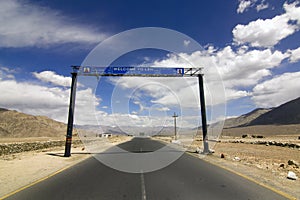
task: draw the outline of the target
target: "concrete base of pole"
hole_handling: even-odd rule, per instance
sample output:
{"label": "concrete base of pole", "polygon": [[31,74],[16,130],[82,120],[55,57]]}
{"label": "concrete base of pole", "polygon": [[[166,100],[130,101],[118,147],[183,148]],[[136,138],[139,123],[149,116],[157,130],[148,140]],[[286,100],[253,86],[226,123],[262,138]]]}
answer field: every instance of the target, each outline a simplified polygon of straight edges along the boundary
{"label": "concrete base of pole", "polygon": [[205,140],[204,139],[203,144],[204,148],[202,152],[199,153],[202,154],[206,155],[214,153],[214,150],[210,150],[209,147],[209,145],[207,141]]}
{"label": "concrete base of pole", "polygon": [[203,142],[204,148],[203,152],[209,152],[209,145],[207,141],[205,139]]}

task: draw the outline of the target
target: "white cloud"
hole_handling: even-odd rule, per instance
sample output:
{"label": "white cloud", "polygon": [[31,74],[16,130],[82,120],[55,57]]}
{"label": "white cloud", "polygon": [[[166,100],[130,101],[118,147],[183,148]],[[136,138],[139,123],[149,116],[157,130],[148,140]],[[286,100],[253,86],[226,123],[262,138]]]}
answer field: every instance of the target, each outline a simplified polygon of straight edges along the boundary
{"label": "white cloud", "polygon": [[[222,49],[217,49],[209,45],[205,50],[195,52],[191,54],[182,53],[177,55],[169,54],[167,58],[163,60],[158,60],[153,63],[154,66],[175,67],[179,66],[192,67],[204,67],[204,77],[206,88],[206,102],[208,106],[214,106],[221,103],[224,103],[224,97],[222,97],[222,90],[216,83],[221,80],[216,78],[218,75],[211,69],[215,66],[220,74],[225,88],[226,99],[229,100],[237,99],[245,97],[251,97],[253,94],[252,90],[254,86],[258,84],[262,81],[272,77],[272,69],[280,66],[283,60],[290,57],[291,52],[283,53],[277,50],[265,49],[250,49],[246,46],[243,46],[235,50],[230,45]],[[196,108],[199,107],[198,97],[199,88],[197,79],[185,79],[179,78],[183,81],[178,81],[178,79],[157,79],[160,84],[167,86],[176,94],[179,96],[181,106],[182,105]],[[178,103],[178,99],[174,98],[174,94],[162,89],[155,84],[147,87],[143,87],[143,90],[152,98],[150,102],[166,106],[176,106]],[[118,82],[112,83],[125,88],[134,88],[138,86],[141,86],[146,83],[151,83],[152,78],[121,78]],[[187,85],[182,84],[186,81]]]}
{"label": "white cloud", "polygon": [[260,80],[264,77],[270,75],[269,69],[279,66],[283,59],[287,58],[289,55],[285,53],[285,54],[278,51],[273,52],[269,49],[261,50],[253,50],[235,53],[229,45],[223,49],[219,51],[214,55],[210,55],[215,58],[219,71],[223,79],[225,86],[232,88],[238,86],[251,86],[256,84]]}
{"label": "white cloud", "polygon": [[[172,117],[171,116],[173,115],[167,116],[148,116],[136,115],[136,113],[126,114],[119,113],[107,114],[97,113],[100,127],[103,125],[106,126],[116,126],[120,128],[124,131],[130,134],[139,134],[132,132],[131,126],[144,127],[153,128],[151,129],[143,129],[142,131],[150,135],[155,134],[157,134],[161,129],[161,127],[167,127],[174,126],[174,122]],[[199,119],[199,115],[192,116],[188,115],[190,116],[179,116],[177,119],[177,126],[180,127],[192,128],[198,126]]]}
{"label": "white cloud", "polygon": [[269,3],[265,3],[265,0],[239,0],[239,4],[237,9],[237,13],[240,13],[241,14],[249,10],[250,8],[255,7],[255,8],[257,11],[258,12],[262,10],[267,9],[269,7]]}
{"label": "white cloud", "polygon": [[131,114],[136,115],[139,113],[135,111],[132,111]]}
{"label": "white cloud", "polygon": [[[23,82],[19,82],[14,79],[9,79],[5,78],[0,81],[0,91],[1,95],[0,102],[0,107],[16,110],[22,112],[29,114],[47,116],[55,120],[60,121],[66,123],[67,119],[69,102],[69,93],[70,95],[69,87],[62,87],[39,85],[37,83]],[[96,122],[94,114],[94,105],[99,105],[101,99],[95,97],[91,88],[86,89],[78,89],[76,97],[76,105],[75,112],[78,113],[75,117],[77,123],[79,124],[94,123],[95,125]],[[8,76],[11,74],[7,74]],[[57,75],[61,77],[63,76]]]}
{"label": "white cloud", "polygon": [[186,40],[184,40],[184,46],[187,47],[190,43],[192,41]]}
{"label": "white cloud", "polygon": [[99,42],[105,38],[105,34],[101,33],[94,28],[77,24],[60,13],[58,11],[32,4],[25,1],[12,0],[8,1],[0,1],[0,47],[32,47],[30,46],[45,47],[55,44],[70,43],[79,43],[90,44]]}
{"label": "white cloud", "polygon": [[[243,87],[251,87],[255,85],[264,78],[271,75],[271,69],[278,67],[285,58],[289,57],[289,53],[283,53],[279,51],[273,51],[269,49],[261,50],[249,50],[243,46],[243,50],[239,49],[235,51],[230,46],[224,47],[226,48],[211,51],[212,47],[207,47],[207,51],[198,51],[191,54],[180,54],[177,56],[173,55],[169,55],[168,59],[157,61],[153,64],[161,66],[183,66],[184,60],[188,60],[196,66],[203,66],[204,68],[205,79],[211,91],[217,91],[214,84],[214,78],[217,76],[216,71],[209,71],[215,66],[216,66],[223,80],[223,85],[224,83],[227,100],[236,99],[242,97],[248,96],[250,95],[249,91],[237,89]],[[166,102],[171,103],[172,97],[162,96],[160,102]],[[194,89],[195,93],[198,93],[197,85],[197,81],[190,84],[195,87]],[[215,103],[221,103],[216,99],[223,99],[216,96],[219,94],[215,94]],[[183,98],[188,100],[189,96],[187,93],[183,95],[187,95]]]}
{"label": "white cloud", "polygon": [[290,4],[286,3],[285,2],[284,6],[283,6],[286,12],[286,13],[291,20],[297,20],[297,24],[300,25],[300,6],[299,8],[300,1],[296,1]]}
{"label": "white cloud", "polygon": [[156,110],[161,111],[170,111],[170,108],[166,107],[160,107],[160,106],[156,108]]}
{"label": "white cloud", "polygon": [[[67,78],[52,72],[48,72],[46,73],[36,73],[38,79],[44,82],[53,82],[54,85],[41,85],[37,82],[19,82],[15,80],[0,80],[0,94],[1,92],[0,107],[6,107],[4,108],[12,109],[29,114],[47,116],[55,120],[67,123],[68,113],[70,87],[59,87],[66,85],[64,82]],[[157,116],[155,111],[164,112],[164,113],[169,110],[169,108],[161,105],[155,105],[152,107],[144,107],[143,109],[149,110],[149,115],[142,115],[133,111],[132,113],[114,113],[110,114],[106,112],[95,109],[95,107],[99,107],[101,100],[94,95],[92,89],[88,88],[86,89],[78,89],[76,95],[75,118],[74,124],[84,125],[85,124],[95,125],[99,124],[109,126],[126,126],[130,125],[135,126],[147,127],[167,126],[172,125],[172,118],[168,116]],[[196,124],[184,119],[177,123],[181,126],[196,126]],[[147,91],[152,91],[152,95],[159,92],[151,84],[144,88]],[[101,106],[101,108],[105,109],[109,108],[106,106]],[[141,104],[141,102],[134,101],[134,103]],[[125,106],[123,100],[121,106]],[[51,79],[52,75],[56,78]],[[156,116],[151,116],[152,113]],[[124,85],[125,87],[129,85]]]}
{"label": "white cloud", "polygon": [[290,59],[289,58],[290,62],[294,63],[299,61],[300,59],[300,47],[296,48],[298,49],[290,50],[286,51],[291,54]]}
{"label": "white cloud", "polygon": [[5,80],[0,82],[0,89],[2,96],[0,103],[2,107],[6,107],[12,109],[16,109],[21,111],[25,110],[36,109],[38,110],[43,109],[60,108],[68,105],[68,100],[68,92],[58,88],[49,88],[24,82],[18,82],[14,80]]}
{"label": "white cloud", "polygon": [[72,81],[71,77],[66,77],[59,75],[52,71],[44,71],[39,73],[37,72],[33,72],[33,75],[40,80],[47,83],[51,83],[58,86],[70,87],[71,85],[71,81]]}
{"label": "white cloud", "polygon": [[243,13],[245,11],[250,7],[252,6],[250,5],[254,2],[250,0],[239,0],[239,4],[238,6],[237,13]]}
{"label": "white cloud", "polygon": [[258,12],[265,9],[269,8],[269,4],[264,2],[263,0],[261,3],[256,6],[256,8],[257,12]]}
{"label": "white cloud", "polygon": [[15,78],[14,74],[17,72],[14,70],[12,70],[6,67],[1,67],[0,65],[0,81],[4,79],[15,79]]}
{"label": "white cloud", "polygon": [[[284,5],[285,13],[281,15],[276,16],[271,19],[259,19],[255,21],[250,22],[249,24],[245,25],[238,24],[232,31],[234,38],[234,42],[238,44],[249,44],[254,47],[271,47],[275,45],[285,38],[299,30],[300,18],[299,14],[300,12],[300,7],[297,7],[298,1],[290,4],[286,3]],[[298,20],[296,25],[291,23],[290,24],[290,20]]]}
{"label": "white cloud", "polygon": [[225,90],[226,94],[228,100],[238,99],[244,97],[250,96],[251,94],[249,92],[241,90],[235,90],[230,88],[226,88]]}
{"label": "white cloud", "polygon": [[253,95],[252,99],[258,107],[273,107],[278,106],[286,102],[299,97],[300,85],[300,72],[296,72],[294,73],[285,73],[272,79],[266,81],[255,86],[253,90]]}

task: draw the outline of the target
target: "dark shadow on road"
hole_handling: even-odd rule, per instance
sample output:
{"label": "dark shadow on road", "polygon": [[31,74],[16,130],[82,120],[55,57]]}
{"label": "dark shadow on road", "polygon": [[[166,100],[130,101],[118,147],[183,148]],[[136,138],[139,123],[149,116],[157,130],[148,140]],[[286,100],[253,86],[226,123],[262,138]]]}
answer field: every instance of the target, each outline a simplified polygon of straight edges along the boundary
{"label": "dark shadow on road", "polygon": [[[64,157],[64,153],[47,153],[47,155],[52,156],[60,157]],[[84,152],[76,152],[71,154],[74,155],[74,154],[77,155],[75,154],[82,155],[90,154],[92,153]]]}

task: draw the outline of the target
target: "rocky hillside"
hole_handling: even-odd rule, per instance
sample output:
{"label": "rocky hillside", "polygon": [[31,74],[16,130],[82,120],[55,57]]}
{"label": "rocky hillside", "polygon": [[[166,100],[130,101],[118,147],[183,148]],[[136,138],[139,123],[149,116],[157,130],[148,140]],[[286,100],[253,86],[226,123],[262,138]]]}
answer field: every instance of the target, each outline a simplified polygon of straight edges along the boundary
{"label": "rocky hillside", "polygon": [[300,97],[298,98],[283,104],[273,109],[269,112],[263,114],[259,116],[255,119],[250,122],[249,125],[281,125],[296,124],[300,124]]}
{"label": "rocky hillside", "polygon": [[232,118],[226,119],[224,126],[224,128],[228,128],[235,127],[243,126],[247,125],[252,121],[262,115],[272,110],[273,109],[269,109],[259,108],[248,113],[235,118]]}
{"label": "rocky hillside", "polygon": [[55,121],[47,117],[41,116],[34,116],[22,113],[15,111],[0,108],[0,137],[63,137],[66,133],[66,125],[63,123]]}
{"label": "rocky hillside", "polygon": [[252,126],[259,125],[281,125],[300,124],[300,97],[298,98],[293,100],[274,108],[262,108],[256,109],[250,112],[239,117],[235,118],[226,119],[224,126],[225,129],[229,128],[240,127]]}

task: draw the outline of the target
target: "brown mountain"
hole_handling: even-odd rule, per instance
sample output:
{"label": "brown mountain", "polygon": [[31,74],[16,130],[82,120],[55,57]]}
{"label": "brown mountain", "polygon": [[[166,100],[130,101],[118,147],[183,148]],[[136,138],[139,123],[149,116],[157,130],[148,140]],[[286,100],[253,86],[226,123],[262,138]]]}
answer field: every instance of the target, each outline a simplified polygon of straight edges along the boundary
{"label": "brown mountain", "polygon": [[235,118],[230,118],[225,120],[224,128],[229,128],[234,127],[245,126],[249,124],[249,123],[257,118],[262,115],[266,113],[267,113],[273,109],[269,109],[259,108],[248,113]]}
{"label": "brown mountain", "polygon": [[258,125],[281,125],[300,124],[300,97],[298,98],[293,100],[285,103],[277,107],[273,108],[259,108],[252,111],[248,113],[235,118],[230,118],[225,120],[224,128],[227,129],[227,128],[242,127]]}
{"label": "brown mountain", "polygon": [[268,136],[269,135],[298,135],[300,127],[300,97],[293,100],[285,103],[277,107],[270,109],[257,109],[251,112],[236,118],[227,119],[223,130],[222,135],[235,136],[239,136],[247,134]]}
{"label": "brown mountain", "polygon": [[300,124],[300,97],[298,98],[283,104],[273,109],[269,112],[263,114],[252,120],[248,125],[252,126],[253,125],[283,125],[296,124]]}
{"label": "brown mountain", "polygon": [[11,137],[9,138],[16,137],[63,137],[66,133],[66,125],[63,123],[55,121],[47,117],[41,116],[35,116],[22,113],[15,111],[0,108],[0,137]]}

